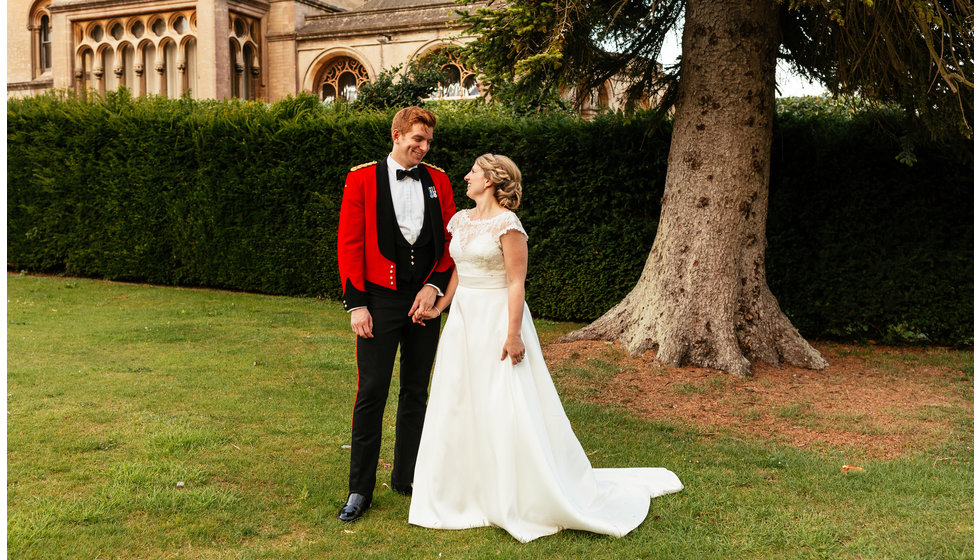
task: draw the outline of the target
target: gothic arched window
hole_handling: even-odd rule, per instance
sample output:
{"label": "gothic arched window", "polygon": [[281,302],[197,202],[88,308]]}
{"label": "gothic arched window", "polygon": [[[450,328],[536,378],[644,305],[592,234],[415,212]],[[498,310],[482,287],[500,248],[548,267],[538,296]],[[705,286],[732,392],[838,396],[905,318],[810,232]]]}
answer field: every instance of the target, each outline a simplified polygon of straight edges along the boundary
{"label": "gothic arched window", "polygon": [[259,44],[261,44],[256,20],[236,14],[230,15],[229,32],[231,67],[231,96],[245,99],[255,99],[262,97],[261,86],[261,73]]}
{"label": "gothic arched window", "polygon": [[439,48],[426,54],[423,58],[434,56],[445,57],[446,63],[442,65],[443,79],[430,99],[466,99],[480,96],[480,89],[476,73],[466,68],[456,50],[452,48],[443,49]]}
{"label": "gothic arched window", "polygon": [[39,67],[42,73],[51,70],[51,33],[50,16],[46,14],[41,17],[39,32]]}
{"label": "gothic arched window", "polygon": [[125,85],[135,95],[165,95],[176,98],[197,87],[196,15],[193,10],[180,10],[175,12],[152,13],[123,17],[113,17],[74,23],[76,84],[83,89],[90,88],[100,92],[111,91]]}
{"label": "gothic arched window", "polygon": [[52,31],[51,18],[49,10],[50,0],[40,0],[32,8],[28,27],[32,34],[31,45],[32,56],[31,61],[33,78],[38,78],[43,74],[51,71],[52,65],[52,50],[51,35]]}
{"label": "gothic arched window", "polygon": [[321,100],[327,102],[335,101],[338,97],[348,101],[354,101],[357,97],[358,91],[363,84],[370,81],[364,66],[354,59],[349,57],[337,57],[328,62],[321,71],[316,81]]}
{"label": "gothic arched window", "polygon": [[443,81],[439,84],[438,97],[443,98],[457,98],[461,96],[461,92],[462,80],[460,67],[453,64],[447,64],[442,68],[443,74]]}

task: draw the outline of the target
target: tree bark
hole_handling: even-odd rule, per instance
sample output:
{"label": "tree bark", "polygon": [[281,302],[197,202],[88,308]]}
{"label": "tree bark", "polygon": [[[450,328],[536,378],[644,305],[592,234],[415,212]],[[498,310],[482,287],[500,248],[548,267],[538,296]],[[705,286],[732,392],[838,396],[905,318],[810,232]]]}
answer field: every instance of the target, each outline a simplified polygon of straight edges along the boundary
{"label": "tree bark", "polygon": [[681,73],[660,223],[657,235],[638,283],[627,297],[595,322],[566,336],[563,340],[619,340],[633,355],[656,347],[658,359],[669,366],[691,365],[719,369],[740,376],[749,375],[751,361],[777,365],[781,362],[818,370],[828,364],[801,336],[781,310],[766,281],[764,259],[770,158],[774,119],[776,54],[779,42],[778,13],[773,0],[688,0],[683,31]]}

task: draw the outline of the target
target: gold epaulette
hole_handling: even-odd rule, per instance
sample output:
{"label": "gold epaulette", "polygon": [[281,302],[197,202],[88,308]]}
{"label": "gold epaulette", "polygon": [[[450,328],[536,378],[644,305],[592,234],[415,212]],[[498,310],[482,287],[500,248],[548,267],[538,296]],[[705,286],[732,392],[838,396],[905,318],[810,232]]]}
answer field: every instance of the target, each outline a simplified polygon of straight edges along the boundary
{"label": "gold epaulette", "polygon": [[371,161],[351,168],[350,171],[352,172],[369,166],[374,165],[378,162],[376,161]]}
{"label": "gold epaulette", "polygon": [[447,173],[444,170],[439,167],[426,162],[421,162],[425,165],[439,171],[443,173]]}

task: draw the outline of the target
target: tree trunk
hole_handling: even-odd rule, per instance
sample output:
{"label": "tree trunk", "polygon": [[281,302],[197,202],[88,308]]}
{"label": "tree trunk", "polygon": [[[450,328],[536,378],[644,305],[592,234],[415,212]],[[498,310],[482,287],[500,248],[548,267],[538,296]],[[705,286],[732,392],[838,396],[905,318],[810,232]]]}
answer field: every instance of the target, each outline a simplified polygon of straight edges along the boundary
{"label": "tree trunk", "polygon": [[683,31],[681,73],[662,209],[657,235],[638,284],[624,300],[590,325],[566,336],[564,340],[619,340],[633,355],[655,347],[660,361],[671,366],[692,365],[719,369],[740,376],[748,375],[754,360],[777,366],[781,362],[813,369],[824,368],[828,363],[801,336],[781,310],[766,281],[764,263],[766,217],[775,96],[775,68],[779,34],[777,9],[773,0],[688,0]]}

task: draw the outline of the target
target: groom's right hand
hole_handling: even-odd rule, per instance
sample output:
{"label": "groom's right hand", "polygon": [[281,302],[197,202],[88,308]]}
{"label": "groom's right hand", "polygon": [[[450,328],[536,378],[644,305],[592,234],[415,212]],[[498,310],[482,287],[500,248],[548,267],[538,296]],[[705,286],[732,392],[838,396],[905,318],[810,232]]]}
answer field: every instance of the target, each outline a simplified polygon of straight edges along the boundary
{"label": "groom's right hand", "polygon": [[351,311],[351,326],[355,334],[360,337],[367,338],[373,338],[373,319],[370,313],[366,307],[362,307]]}

